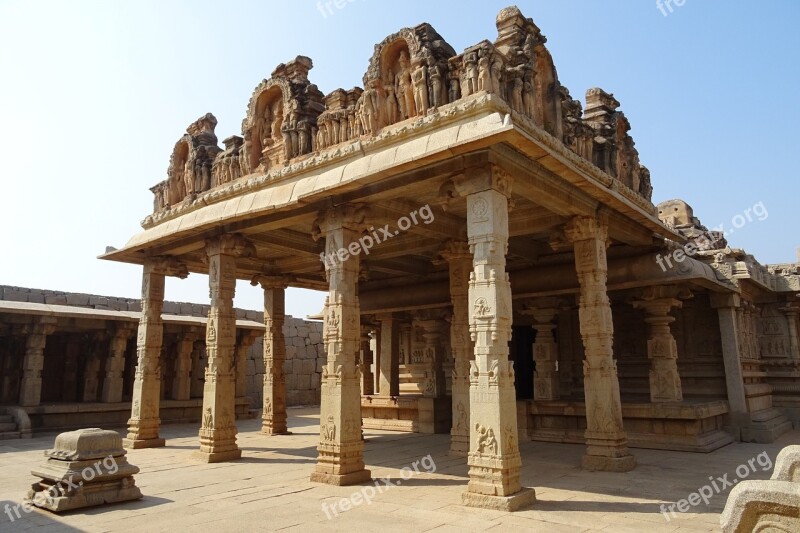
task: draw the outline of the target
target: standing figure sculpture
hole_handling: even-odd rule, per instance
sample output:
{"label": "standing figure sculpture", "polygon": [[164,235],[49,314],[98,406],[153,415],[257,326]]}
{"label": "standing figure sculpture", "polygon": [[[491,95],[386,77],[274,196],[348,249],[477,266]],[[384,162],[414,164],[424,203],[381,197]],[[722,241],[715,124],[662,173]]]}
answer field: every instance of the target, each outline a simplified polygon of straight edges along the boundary
{"label": "standing figure sculpture", "polygon": [[419,62],[412,73],[412,81],[414,89],[414,102],[416,110],[416,115],[425,115],[429,107],[428,92],[428,72],[427,65],[423,62]]}
{"label": "standing figure sculpture", "polygon": [[396,76],[396,91],[400,105],[401,114],[403,119],[416,116],[414,93],[411,77],[411,69],[408,55],[405,51],[401,51],[398,61],[399,66],[399,70]]}

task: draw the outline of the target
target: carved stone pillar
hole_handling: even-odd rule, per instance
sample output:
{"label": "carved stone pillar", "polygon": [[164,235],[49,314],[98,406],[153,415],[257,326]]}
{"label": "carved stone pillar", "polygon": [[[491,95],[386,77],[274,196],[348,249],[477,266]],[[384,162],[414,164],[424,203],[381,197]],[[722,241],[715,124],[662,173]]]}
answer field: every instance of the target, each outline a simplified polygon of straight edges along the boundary
{"label": "carved stone pillar", "polygon": [[800,339],[798,336],[798,315],[800,315],[800,309],[795,305],[788,305],[781,308],[786,318],[788,327],[790,347],[790,357],[793,359],[800,359]]}
{"label": "carved stone pillar", "polygon": [[175,371],[171,391],[171,398],[175,400],[189,400],[191,397],[191,374],[193,362],[192,358],[196,342],[199,337],[199,332],[192,329],[181,334],[177,343],[177,351],[175,363]]}
{"label": "carved stone pillar", "polygon": [[549,401],[558,400],[560,396],[558,365],[558,358],[559,352],[554,333],[556,327],[555,319],[560,309],[560,300],[548,298],[530,301],[526,304],[527,308],[523,313],[532,316],[534,321],[532,326],[536,333],[533,349],[533,356],[535,364],[535,369],[533,377],[534,391],[534,400]]}
{"label": "carved stone pillar", "polygon": [[252,248],[240,234],[226,234],[207,241],[205,251],[208,258],[210,295],[211,301],[206,332],[206,344],[208,359],[205,378],[199,451],[194,453],[194,458],[199,461],[210,463],[234,460],[241,457],[241,452],[236,442],[234,354],[236,341],[236,319],[233,305],[236,283],[236,259],[251,252]]}
{"label": "carved stone pillar", "polygon": [[443,320],[439,319],[419,320],[419,325],[423,329],[424,349],[424,354],[425,376],[422,389],[423,396],[428,397],[437,398],[446,396],[446,387],[444,371],[445,348],[442,334]]}
{"label": "carved stone pillar", "polygon": [[510,511],[518,509],[535,501],[535,492],[520,485],[520,460],[513,364],[508,360],[512,318],[512,296],[505,258],[508,240],[508,218],[511,178],[497,167],[485,166],[471,171],[457,183],[458,191],[467,198],[467,231],[473,262],[468,291],[470,331],[474,346],[475,360],[470,363],[470,447],[468,456],[469,480],[467,490],[461,495],[464,505]]}
{"label": "carved stone pillar", "polygon": [[632,470],[636,464],[635,457],[628,451],[627,436],[624,430],[616,362],[613,357],[613,330],[612,313],[607,291],[607,224],[592,217],[575,217],[566,227],[566,235],[573,242],[577,274],[580,285],[579,311],[580,329],[586,356],[584,363],[584,382],[587,424],[587,451],[582,460],[585,469],[621,472]]}
{"label": "carved stone pillar", "polygon": [[399,359],[400,325],[399,321],[390,314],[376,316],[381,328],[380,339],[380,361],[378,385],[378,395],[384,397],[395,397],[399,395]]}
{"label": "carved stone pillar", "polygon": [[711,306],[718,310],[724,367],[729,408],[729,417],[733,426],[746,426],[750,421],[748,410],[740,350],[739,333],[737,310],[741,304],[739,295],[731,293],[711,293]]}
{"label": "carved stone pillar", "polygon": [[[327,364],[323,367],[321,391],[319,456],[310,481],[339,485],[350,485],[371,480],[371,472],[365,469],[363,458],[363,442],[361,430],[361,411],[359,373],[356,364],[360,338],[360,316],[357,289],[360,261],[354,246],[360,235],[364,212],[352,205],[341,205],[322,213],[315,223],[314,238],[324,235],[328,257],[338,256],[336,260],[326,262],[325,267],[330,289],[324,312],[324,341],[326,346]],[[354,249],[355,255],[347,252]]]}
{"label": "carved stone pillar", "polygon": [[648,326],[648,340],[647,345],[648,357],[651,362],[651,368],[649,373],[651,402],[679,402],[683,400],[681,382],[677,364],[678,351],[676,342],[670,330],[670,324],[676,320],[669,314],[672,308],[682,308],[682,302],[675,298],[675,290],[669,287],[650,287],[644,291],[642,299],[632,302],[635,308],[644,309],[648,316],[644,319]]}
{"label": "carved stone pillar", "polygon": [[360,359],[362,367],[362,372],[361,395],[374,395],[374,376],[372,370],[373,359],[374,359],[371,347],[371,339],[370,334],[373,328],[368,325],[362,325],[361,330],[361,342]]}
{"label": "carved stone pillar", "polygon": [[105,403],[117,403],[122,401],[123,385],[123,375],[125,367],[125,357],[129,340],[134,330],[134,325],[129,323],[118,322],[113,335],[109,343],[109,354],[106,360],[104,377],[101,400]]}
{"label": "carved stone pillar", "polygon": [[472,269],[472,255],[467,244],[463,242],[449,242],[440,255],[448,264],[449,273],[450,295],[453,311],[450,327],[451,346],[454,362],[452,378],[452,420],[450,454],[464,457],[469,453],[470,431],[470,362],[473,358],[473,346],[469,334],[469,321],[468,294],[469,290],[468,277]]}
{"label": "carved stone pillar", "polygon": [[247,395],[247,385],[246,381],[247,375],[247,356],[256,339],[262,334],[256,330],[243,330],[237,334],[237,341],[235,351],[235,384],[236,398],[245,398]]}
{"label": "carved stone pillar", "polygon": [[174,275],[183,278],[188,276],[187,268],[168,258],[153,258],[144,262],[141,306],[142,310],[137,337],[137,363],[132,398],[132,413],[128,425],[128,436],[123,441],[124,447],[130,449],[150,448],[164,446],[165,440],[159,437],[160,420],[161,364],[160,358],[163,338],[163,323],[161,315],[163,306],[165,279],[165,275]]}
{"label": "carved stone pillar", "polygon": [[253,284],[260,284],[264,292],[264,318],[265,328],[263,346],[263,355],[265,372],[264,377],[263,392],[262,433],[266,435],[287,435],[286,390],[284,370],[286,347],[283,330],[285,317],[285,290],[288,285],[288,278],[281,276],[270,276],[262,275],[253,279]]}
{"label": "carved stone pillar", "polygon": [[41,401],[42,381],[42,373],[44,362],[44,353],[47,337],[55,331],[56,321],[55,317],[38,317],[33,324],[26,325],[23,332],[26,337],[26,343],[24,356],[22,377],[20,385],[20,394],[19,401],[21,407],[30,407],[39,405]]}
{"label": "carved stone pillar", "polygon": [[206,352],[204,339],[194,344],[192,355],[192,366],[190,384],[190,398],[202,398],[205,380],[205,356]]}
{"label": "carved stone pillar", "polygon": [[104,332],[96,332],[90,335],[89,348],[88,346],[89,355],[85,360],[83,376],[83,382],[82,401],[87,403],[92,402],[96,402],[98,398],[98,391],[100,386],[101,356],[101,352],[105,351],[104,347],[106,339]]}

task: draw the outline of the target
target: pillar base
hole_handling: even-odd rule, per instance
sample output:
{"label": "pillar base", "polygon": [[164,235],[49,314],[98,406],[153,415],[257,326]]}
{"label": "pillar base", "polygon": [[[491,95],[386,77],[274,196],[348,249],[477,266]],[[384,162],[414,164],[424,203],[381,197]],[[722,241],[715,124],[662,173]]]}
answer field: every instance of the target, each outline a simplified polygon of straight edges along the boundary
{"label": "pillar base", "polygon": [[468,456],[469,450],[469,436],[457,435],[453,435],[451,432],[451,442],[450,449],[448,453],[451,456],[464,457]]}
{"label": "pillar base", "polygon": [[497,496],[482,494],[466,491],[462,493],[462,504],[466,506],[487,509],[510,512],[516,511],[532,505],[536,500],[535,490],[532,488],[523,488],[518,492],[509,496]]}
{"label": "pillar base", "polygon": [[290,435],[294,434],[290,431],[286,430],[281,431],[279,430],[265,429],[260,430],[260,434],[267,436],[273,436]]}
{"label": "pillar base", "polygon": [[196,451],[192,453],[191,460],[195,462],[206,463],[216,463],[234,461],[240,459],[242,456],[242,451],[239,449],[235,450],[232,450],[220,452],[210,452]]}
{"label": "pillar base", "polygon": [[360,471],[344,474],[335,474],[319,472],[315,471],[311,473],[310,480],[312,482],[321,483],[338,486],[345,486],[371,482],[371,471],[367,470],[360,470]]}
{"label": "pillar base", "polygon": [[138,449],[153,448],[164,447],[166,442],[164,438],[142,439],[134,439],[124,438],[122,440],[123,448],[128,449]]}
{"label": "pillar base", "polygon": [[621,472],[627,472],[635,469],[637,462],[635,456],[628,455],[620,457],[615,457],[592,455],[584,455],[582,461],[582,467],[587,470],[592,471]]}

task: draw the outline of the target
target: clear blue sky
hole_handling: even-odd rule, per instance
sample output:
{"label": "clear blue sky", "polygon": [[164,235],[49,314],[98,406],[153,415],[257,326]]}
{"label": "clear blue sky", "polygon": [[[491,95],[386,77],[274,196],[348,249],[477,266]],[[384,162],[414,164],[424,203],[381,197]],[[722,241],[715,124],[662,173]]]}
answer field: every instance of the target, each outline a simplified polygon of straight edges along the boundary
{"label": "clear blue sky", "polygon": [[[0,0],[0,144],[4,149],[0,245],[0,284],[138,297],[141,268],[95,260],[107,245],[122,246],[153,207],[149,187],[164,179],[171,149],[188,124],[209,110],[219,118],[218,138],[238,133],[252,89],[278,65],[302,53],[315,60],[311,78],[323,92],[360,85],[375,43],[402,27],[429,21],[456,50],[496,36],[495,15],[507,2],[345,0],[324,17],[316,0],[225,2],[195,1],[36,1]],[[597,85],[615,94],[631,122],[643,163],[652,170],[655,202],[678,197],[688,200],[706,226],[729,225],[733,217],[761,201],[768,208],[769,218],[739,228],[730,240],[766,263],[795,261],[798,188],[796,132],[800,112],[793,92],[800,87],[800,3],[793,0],[752,1],[688,0],[664,17],[653,0],[542,0],[517,2],[525,15],[533,18],[547,37],[562,82],[582,101],[586,89]],[[207,302],[207,278],[195,275],[168,284],[167,299]],[[287,302],[288,311],[298,316],[319,311],[324,295],[292,291]],[[260,308],[260,291],[242,284],[235,303],[241,307]]]}

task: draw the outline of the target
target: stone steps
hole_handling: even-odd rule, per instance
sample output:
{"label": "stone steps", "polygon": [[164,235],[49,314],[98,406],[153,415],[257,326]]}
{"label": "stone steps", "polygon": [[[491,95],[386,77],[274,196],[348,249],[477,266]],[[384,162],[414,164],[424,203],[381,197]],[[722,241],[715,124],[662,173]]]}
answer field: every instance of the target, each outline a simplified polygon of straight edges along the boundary
{"label": "stone steps", "polygon": [[18,439],[21,436],[16,423],[11,415],[5,414],[0,411],[0,440]]}

